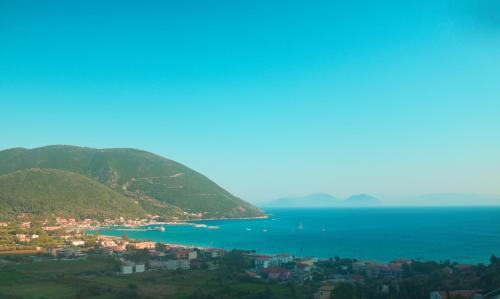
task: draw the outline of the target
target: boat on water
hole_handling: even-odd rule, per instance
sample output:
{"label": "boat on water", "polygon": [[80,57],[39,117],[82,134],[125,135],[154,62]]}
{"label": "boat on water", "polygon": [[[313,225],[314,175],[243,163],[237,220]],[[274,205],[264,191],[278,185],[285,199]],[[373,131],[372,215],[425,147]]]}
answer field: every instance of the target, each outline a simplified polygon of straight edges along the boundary
{"label": "boat on water", "polygon": [[197,228],[205,228],[208,226],[205,224],[195,224],[194,227]]}
{"label": "boat on water", "polygon": [[164,232],[165,231],[165,227],[161,226],[157,227],[156,226],[156,230],[161,231],[159,232]]}
{"label": "boat on water", "polygon": [[219,229],[219,226],[207,226],[208,229]]}
{"label": "boat on water", "polygon": [[246,231],[251,231],[253,229],[249,228],[246,228]]}
{"label": "boat on water", "polygon": [[266,229],[261,230],[264,232],[265,232],[269,231]]}

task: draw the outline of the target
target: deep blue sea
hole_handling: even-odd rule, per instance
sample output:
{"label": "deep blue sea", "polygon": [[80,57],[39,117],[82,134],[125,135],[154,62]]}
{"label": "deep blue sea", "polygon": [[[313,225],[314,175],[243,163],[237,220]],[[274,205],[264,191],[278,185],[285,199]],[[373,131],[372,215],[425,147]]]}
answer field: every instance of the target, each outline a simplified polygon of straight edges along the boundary
{"label": "deep blue sea", "polygon": [[287,209],[266,209],[269,219],[241,220],[225,220],[201,221],[195,222],[219,227],[219,229],[197,228],[193,226],[165,225],[166,231],[141,231],[113,229],[101,229],[99,234],[121,236],[126,232],[130,238],[144,239],[189,245],[230,249],[253,249],[260,253],[280,253],[284,252],[299,256],[312,256],[327,258],[336,256],[381,261],[388,261],[399,258],[410,258],[420,260],[449,260],[464,263],[487,263],[492,254],[500,255],[500,207],[466,207],[462,208],[377,208]]}

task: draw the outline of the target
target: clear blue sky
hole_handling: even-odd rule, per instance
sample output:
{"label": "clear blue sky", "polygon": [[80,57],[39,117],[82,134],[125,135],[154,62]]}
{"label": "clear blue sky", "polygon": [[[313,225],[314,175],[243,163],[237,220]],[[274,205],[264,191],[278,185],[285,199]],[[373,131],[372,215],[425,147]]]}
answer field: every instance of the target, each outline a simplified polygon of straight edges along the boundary
{"label": "clear blue sky", "polygon": [[342,196],[354,193],[389,194],[413,194],[439,192],[470,192],[500,195],[500,3],[494,0],[402,1],[96,1],[0,1],[0,149],[20,146],[35,147],[50,144],[69,144],[96,147],[133,147],[151,151],[183,163],[205,174],[235,194],[251,201],[322,191]]}

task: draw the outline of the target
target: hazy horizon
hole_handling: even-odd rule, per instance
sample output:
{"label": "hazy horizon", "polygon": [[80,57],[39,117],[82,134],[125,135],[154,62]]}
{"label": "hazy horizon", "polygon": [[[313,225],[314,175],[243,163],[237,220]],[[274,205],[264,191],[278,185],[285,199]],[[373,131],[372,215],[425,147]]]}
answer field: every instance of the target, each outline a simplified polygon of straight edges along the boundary
{"label": "hazy horizon", "polygon": [[[285,196],[276,198],[272,198],[261,200],[251,202],[261,206],[265,206],[268,204],[280,199],[302,199],[312,195],[321,194],[325,194],[333,196],[339,201],[343,201],[347,199],[351,196],[360,195],[368,195],[374,197],[381,201],[381,206],[391,207],[403,206],[401,207],[424,206],[477,206],[500,205],[500,194],[494,194],[462,193],[433,193],[396,195],[392,194],[368,194],[356,193],[340,196],[334,193],[320,192],[310,192],[312,193]],[[310,205],[314,205],[313,200]]]}
{"label": "hazy horizon", "polygon": [[414,3],[396,3],[389,1],[358,3],[327,1],[314,2],[290,1],[285,5],[275,2],[259,1],[248,4],[225,1],[208,4],[202,1],[186,3],[154,1],[145,6],[126,1],[95,2],[39,1],[16,2],[0,1],[0,94],[2,107],[0,116],[0,149],[65,144],[102,148],[123,147],[143,149],[177,161],[205,175],[237,196],[254,203],[281,197],[323,192],[342,197],[354,194],[392,195],[394,203],[398,196],[446,193],[500,194],[500,137],[500,70],[499,5],[493,1],[439,0]]}

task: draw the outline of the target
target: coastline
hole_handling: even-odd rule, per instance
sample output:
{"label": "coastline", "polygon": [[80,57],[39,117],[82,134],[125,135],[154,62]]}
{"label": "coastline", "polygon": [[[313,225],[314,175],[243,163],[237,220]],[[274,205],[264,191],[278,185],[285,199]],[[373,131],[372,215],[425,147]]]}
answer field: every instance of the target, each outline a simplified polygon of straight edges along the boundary
{"label": "coastline", "polygon": [[[303,255],[298,255],[290,254],[285,252],[279,253],[272,253],[258,252],[253,249],[248,249],[234,248],[230,250],[224,248],[193,245],[188,245],[176,243],[166,242],[159,242],[147,239],[128,238],[129,241],[140,242],[150,242],[159,243],[170,247],[187,248],[193,249],[195,248],[203,250],[221,250],[221,249],[225,251],[238,250],[249,252],[253,251],[255,255],[264,256],[274,256],[282,254],[290,255],[294,258],[301,259],[315,259],[319,261],[327,261],[333,258],[325,258],[313,256]],[[360,262],[371,262],[375,263],[384,264],[390,263],[390,261],[385,261],[370,259],[361,259],[354,257],[342,257],[344,258],[351,259]],[[438,263],[441,261],[433,260],[422,260],[410,258],[395,258],[394,261],[398,261],[404,260],[411,261],[430,262],[434,262]],[[124,241],[123,237],[117,236],[107,235],[103,235],[99,234],[99,237],[103,237],[115,240]],[[476,266],[484,264],[485,263],[458,263],[459,265]]]}
{"label": "coastline", "polygon": [[123,227],[138,228],[151,226],[158,225],[181,225],[194,226],[193,222],[204,221],[216,221],[239,220],[251,220],[268,219],[270,215],[262,215],[264,216],[249,217],[227,218],[202,218],[194,220],[186,220],[170,222],[155,222],[135,225],[123,224],[104,225],[100,226],[87,227],[84,229],[93,230],[97,230],[100,228],[108,228]]}
{"label": "coastline", "polygon": [[[499,254],[496,246],[500,241],[490,238],[486,239],[486,243],[474,242],[483,235],[494,237],[499,228],[492,227],[489,220],[497,216],[500,210],[477,211],[473,213],[456,210],[434,232],[428,232],[420,227],[428,221],[433,221],[450,212],[437,209],[431,213],[420,210],[405,210],[396,213],[392,210],[382,213],[367,211],[336,211],[324,210],[299,212],[286,210],[270,210],[268,216],[260,217],[255,220],[227,221],[236,219],[213,219],[145,224],[137,228],[149,231],[133,231],[134,227],[121,227],[132,231],[119,231],[120,226],[106,226],[98,227],[100,234],[119,236],[127,234],[129,238],[169,243],[183,246],[251,250],[264,254],[277,254],[285,252],[295,256],[313,256],[323,259],[328,259],[336,256],[387,262],[398,258],[411,259],[417,261],[441,261],[446,260],[466,264],[474,264],[487,263],[492,254]],[[481,235],[465,233],[454,228],[460,227],[464,218],[467,223],[471,222],[473,226]],[[159,227],[164,225],[167,230],[162,234]],[[474,244],[464,248],[463,244]],[[213,226],[211,231],[207,230],[209,226]],[[393,223],[402,223],[395,227]],[[88,234],[96,234],[90,230]],[[383,247],[391,247],[385,251]]]}
{"label": "coastline", "polygon": [[[129,238],[128,239],[129,241],[140,242],[150,242],[159,243],[170,246],[174,247],[185,248],[189,248],[210,249],[222,249],[220,248],[212,247],[208,247],[192,245],[187,245],[175,243],[165,242],[158,242],[147,239]],[[99,237],[103,237],[115,240],[120,240],[120,241],[124,240],[124,238],[119,236],[105,235],[103,235],[99,234]]]}
{"label": "coastline", "polygon": [[248,217],[229,218],[202,218],[194,220],[186,220],[186,222],[201,221],[208,221],[227,220],[254,220],[263,219],[267,219],[270,217],[267,214],[262,216]]}

